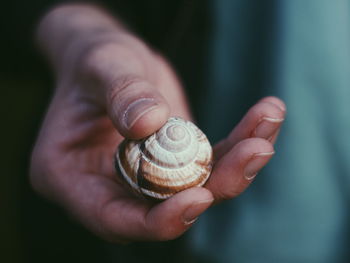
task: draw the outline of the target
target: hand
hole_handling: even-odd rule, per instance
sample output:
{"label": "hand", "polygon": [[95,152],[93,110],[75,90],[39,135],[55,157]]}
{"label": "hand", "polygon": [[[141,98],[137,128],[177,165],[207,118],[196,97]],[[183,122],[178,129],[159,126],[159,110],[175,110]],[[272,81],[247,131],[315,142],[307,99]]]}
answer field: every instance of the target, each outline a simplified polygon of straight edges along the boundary
{"label": "hand", "polygon": [[[215,163],[211,177],[205,186],[188,189],[161,203],[155,204],[134,197],[117,182],[112,160],[117,146],[124,137],[133,138],[142,138],[154,132],[164,124],[169,116],[180,116],[186,119],[191,118],[181,86],[170,67],[162,57],[152,51],[138,39],[123,30],[113,30],[98,41],[88,42],[94,36],[86,33],[83,38],[66,48],[60,47],[68,41],[58,39],[51,45],[48,40],[53,25],[57,26],[66,13],[70,12],[82,20],[89,14],[89,21],[99,23],[107,16],[93,7],[77,5],[58,8],[49,14],[42,23],[41,30],[42,43],[54,65],[57,77],[57,87],[44,121],[32,155],[31,166],[31,182],[37,192],[59,204],[89,229],[104,239],[116,242],[125,242],[137,240],[166,240],[175,238],[188,229],[199,215],[215,202],[233,198],[242,192],[252,181],[255,175],[269,160],[273,153],[273,143],[276,139],[280,125],[284,117],[285,106],[279,99],[272,97],[265,98],[253,107],[227,138],[214,147]],[[74,19],[62,28],[55,28],[56,34],[65,40],[65,30],[81,30],[79,23],[73,23]],[[65,50],[61,55],[57,54],[58,50]]]}

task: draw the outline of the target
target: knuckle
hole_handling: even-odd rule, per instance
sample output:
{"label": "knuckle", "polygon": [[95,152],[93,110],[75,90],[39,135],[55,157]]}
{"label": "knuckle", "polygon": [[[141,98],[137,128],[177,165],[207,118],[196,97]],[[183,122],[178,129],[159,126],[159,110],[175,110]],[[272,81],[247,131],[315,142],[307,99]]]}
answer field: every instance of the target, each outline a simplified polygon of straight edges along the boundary
{"label": "knuckle", "polygon": [[113,39],[98,38],[91,43],[90,43],[84,48],[82,50],[78,51],[79,55],[77,59],[81,69],[81,71],[87,75],[93,76],[99,79],[102,72],[108,70],[112,67],[122,67],[126,60],[129,61],[135,56],[128,46],[124,45]]}
{"label": "knuckle", "polygon": [[[81,65],[82,71],[82,72],[87,74],[88,75],[94,75],[98,72],[100,67],[104,65],[104,60],[105,62],[107,57],[108,58],[112,48],[112,43],[104,41],[98,41],[94,43],[92,43],[82,51],[80,55],[79,64]],[[116,49],[117,44],[114,44],[112,49]]]}
{"label": "knuckle", "polygon": [[142,75],[145,71],[145,67],[143,59],[139,54],[138,48],[135,48],[135,43],[129,40],[123,40],[124,36],[119,36],[118,38],[102,39],[97,40],[89,45],[82,53],[79,60],[83,73],[87,73],[87,75],[96,77],[96,79],[105,83],[106,71],[115,72],[128,71],[131,64],[133,72],[137,72]]}
{"label": "knuckle", "polygon": [[86,48],[84,56],[85,62],[89,63],[94,64],[97,62],[99,62],[107,57],[112,53],[120,50],[121,49],[121,45],[115,42],[100,39],[99,41],[96,41],[92,43]]}

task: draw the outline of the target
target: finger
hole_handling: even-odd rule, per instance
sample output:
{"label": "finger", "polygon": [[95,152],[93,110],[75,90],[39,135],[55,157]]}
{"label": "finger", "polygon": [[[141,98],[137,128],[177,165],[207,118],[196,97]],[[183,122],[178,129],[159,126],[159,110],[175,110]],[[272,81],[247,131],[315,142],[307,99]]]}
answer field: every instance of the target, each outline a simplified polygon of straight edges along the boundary
{"label": "finger", "polygon": [[198,216],[206,210],[212,203],[214,199],[211,193],[207,189],[200,187],[196,187],[180,192],[167,200],[158,204],[153,207],[136,199],[116,199],[111,201],[104,207],[102,215],[104,229],[108,234],[110,240],[119,240],[120,238],[132,240],[146,240],[161,241],[174,239],[183,233],[194,223]]}
{"label": "finger", "polygon": [[233,145],[242,140],[251,137],[255,137],[267,139],[273,135],[279,128],[284,119],[285,111],[285,107],[282,101],[275,97],[266,97],[261,100],[255,105],[250,109],[241,121],[235,128],[231,133],[228,138],[232,145]]}
{"label": "finger", "polygon": [[217,202],[235,197],[241,193],[247,188],[261,168],[263,168],[275,152],[271,143],[264,139],[258,138],[250,138],[240,142],[236,145],[224,156],[215,164],[212,174],[205,186],[208,189],[212,192],[215,198],[215,202]]}
{"label": "finger", "polygon": [[160,128],[167,120],[169,116],[169,107],[165,100],[155,88],[150,83],[145,80],[136,78],[132,76],[125,76],[120,79],[111,87],[107,97],[107,109],[111,119],[120,133],[125,137],[136,139],[145,137],[151,134]]}
{"label": "finger", "polygon": [[123,187],[107,177],[101,176],[97,174],[69,174],[69,176],[62,176],[58,177],[54,188],[50,190],[54,200],[61,204],[74,217],[90,230],[102,238],[109,241],[116,242],[151,240],[168,240],[176,238],[184,232],[194,223],[195,219],[211,205],[214,199],[210,191],[201,187],[196,187],[180,192],[167,200],[157,204],[146,201],[138,197],[134,197],[130,192],[126,192]]}
{"label": "finger", "polygon": [[216,145],[214,149],[216,158],[218,159],[226,153],[236,144],[242,140],[252,137],[262,138],[265,139],[269,139],[274,136],[281,126],[284,119],[285,113],[285,106],[283,102],[279,99],[275,97],[266,97],[260,101],[250,109],[237,126],[233,130],[228,137],[223,140]]}
{"label": "finger", "polygon": [[[85,60],[87,71],[101,84],[108,113],[117,130],[125,137],[136,139],[142,138],[147,136],[159,129],[166,121],[169,115],[169,107],[164,98],[154,86],[150,72],[153,61],[149,50],[142,46],[131,41],[129,47],[125,47],[125,43],[122,45],[111,43],[97,48],[89,53],[89,59]],[[131,46],[136,45],[136,47]]]}

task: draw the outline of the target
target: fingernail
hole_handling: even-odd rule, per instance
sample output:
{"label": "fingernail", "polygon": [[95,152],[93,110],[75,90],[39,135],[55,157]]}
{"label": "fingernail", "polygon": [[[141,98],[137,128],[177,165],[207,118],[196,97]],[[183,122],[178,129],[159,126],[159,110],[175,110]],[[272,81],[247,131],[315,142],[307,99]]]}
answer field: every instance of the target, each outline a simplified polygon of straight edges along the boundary
{"label": "fingernail", "polygon": [[199,215],[205,211],[211,204],[214,200],[215,199],[210,199],[201,201],[195,203],[185,210],[185,211],[182,217],[182,222],[183,220],[184,225],[190,225],[194,223],[197,219]]}
{"label": "fingernail", "polygon": [[245,167],[244,176],[246,179],[247,180],[251,180],[255,178],[258,172],[265,163],[266,162],[266,158],[263,157],[272,156],[275,152],[273,151],[271,152],[267,152],[257,153],[253,155],[251,159]]}
{"label": "fingernail", "polygon": [[137,120],[138,120],[144,115],[158,106],[158,104],[154,98],[141,98],[129,104],[123,116],[123,122],[126,128],[129,129],[135,124]]}
{"label": "fingernail", "polygon": [[245,178],[248,180],[252,180],[256,177],[257,173],[252,174],[251,175],[249,174],[245,175]]}
{"label": "fingernail", "polygon": [[284,121],[284,119],[282,118],[277,118],[263,117],[261,121],[256,128],[254,133],[255,137],[263,138],[267,139],[273,135],[279,128],[280,127],[280,123]]}

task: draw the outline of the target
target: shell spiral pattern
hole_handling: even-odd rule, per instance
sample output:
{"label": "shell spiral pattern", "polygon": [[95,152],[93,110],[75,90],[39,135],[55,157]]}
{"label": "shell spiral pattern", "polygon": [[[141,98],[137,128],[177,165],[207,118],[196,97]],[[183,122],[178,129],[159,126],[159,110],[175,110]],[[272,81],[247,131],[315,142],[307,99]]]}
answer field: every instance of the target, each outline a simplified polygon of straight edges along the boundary
{"label": "shell spiral pattern", "polygon": [[202,186],[206,181],[211,173],[212,163],[212,148],[204,133],[192,123],[177,117],[174,117],[169,119],[165,125],[155,133],[143,140],[124,140],[120,145],[115,158],[115,165],[119,175],[129,184],[133,190],[142,195],[158,199],[166,199],[178,192],[194,186]]}

